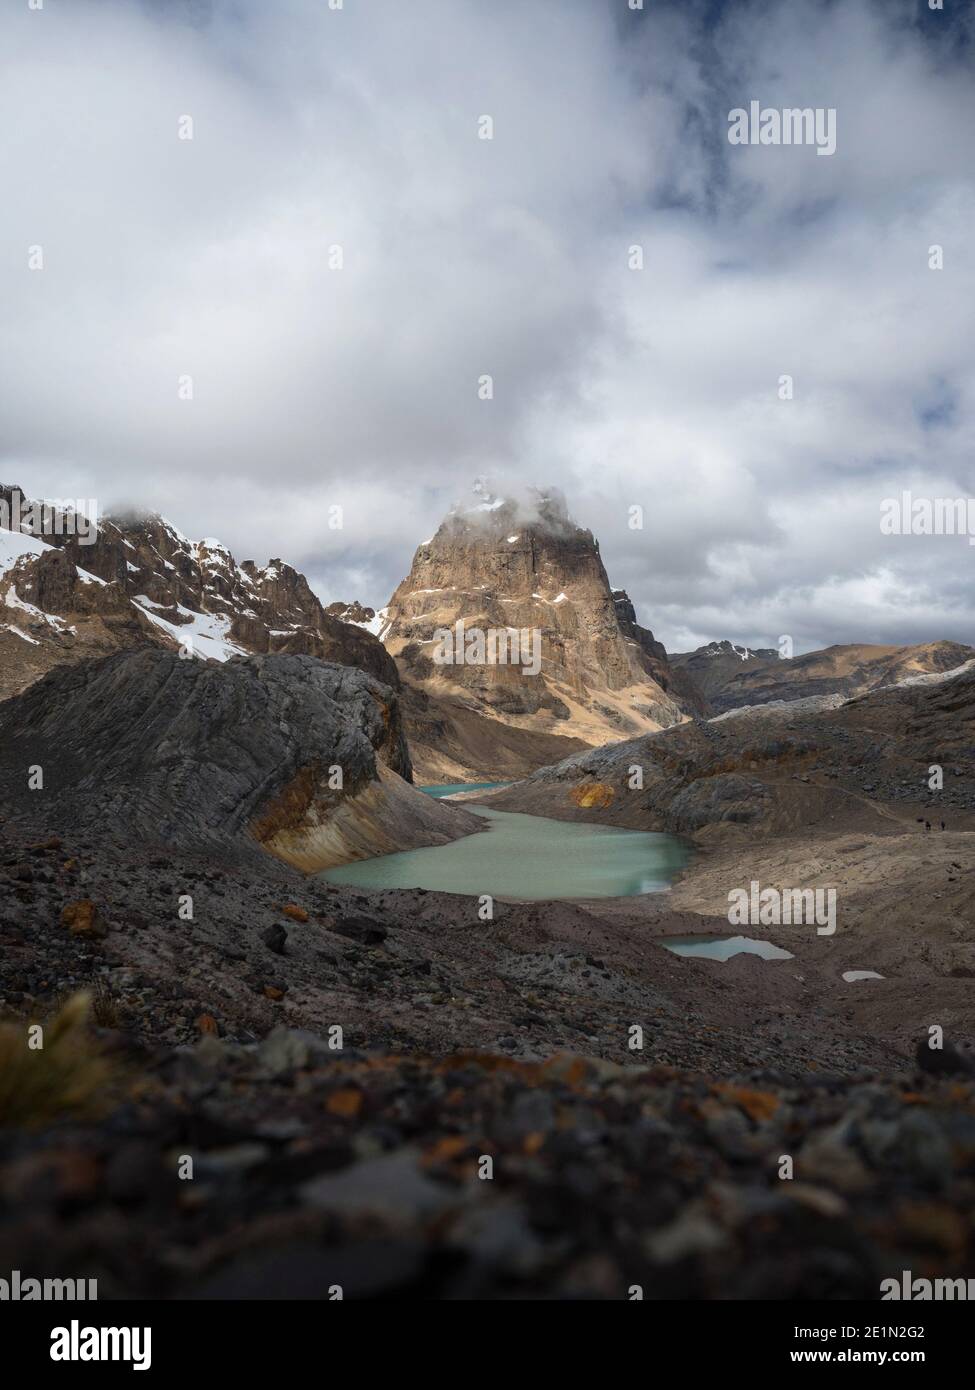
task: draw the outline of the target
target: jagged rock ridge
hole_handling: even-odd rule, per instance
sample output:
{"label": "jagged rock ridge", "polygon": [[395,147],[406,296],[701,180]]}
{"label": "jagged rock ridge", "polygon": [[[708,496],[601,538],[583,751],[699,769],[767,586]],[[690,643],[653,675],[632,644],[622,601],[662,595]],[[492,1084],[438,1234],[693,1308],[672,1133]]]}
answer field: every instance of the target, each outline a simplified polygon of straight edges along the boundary
{"label": "jagged rock ridge", "polygon": [[[310,655],[363,669],[396,689],[400,682],[395,664],[371,632],[327,613],[302,574],[278,558],[259,568],[251,559],[238,564],[226,546],[212,538],[193,542],[158,515],[106,517],[98,522],[96,541],[87,545],[71,526],[39,535],[0,529],[0,637],[0,699],[23,689],[50,667],[131,646],[184,647],[203,659],[223,661],[236,654],[281,652]],[[10,501],[21,489],[0,487],[0,500]]]}
{"label": "jagged rock ridge", "polygon": [[837,645],[784,660],[774,649],[753,650],[727,642],[713,642],[692,652],[672,654],[669,661],[697,684],[715,713],[777,700],[792,700],[834,695],[848,698],[895,684],[907,678],[942,673],[958,667],[975,655],[975,648],[944,640],[911,646],[856,644]]}

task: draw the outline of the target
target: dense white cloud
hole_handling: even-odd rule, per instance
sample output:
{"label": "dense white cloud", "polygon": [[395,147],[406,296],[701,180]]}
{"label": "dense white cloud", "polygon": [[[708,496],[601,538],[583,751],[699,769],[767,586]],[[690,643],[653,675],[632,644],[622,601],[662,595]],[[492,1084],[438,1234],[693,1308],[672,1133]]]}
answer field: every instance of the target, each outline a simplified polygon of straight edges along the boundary
{"label": "dense white cloud", "polygon": [[[5,193],[0,251],[0,476],[42,494],[156,505],[187,532],[221,535],[241,558],[281,555],[307,571],[323,596],[383,602],[443,513],[477,476],[562,486],[578,519],[595,530],[614,583],[628,587],[642,618],[674,649],[723,635],[764,646],[789,632],[800,649],[845,640],[971,639],[975,551],[961,538],[882,537],[879,502],[902,487],[937,496],[971,492],[975,405],[971,307],[975,299],[975,93],[971,23],[900,0],[649,2],[635,13],[621,0],[379,0],[180,3],[74,2],[5,10],[0,23],[0,178]],[[728,145],[727,111],[755,99],[767,106],[835,106],[838,150]],[[345,529],[328,530],[327,507],[343,505]],[[28,270],[28,246],[43,245],[44,271]],[[477,399],[480,374],[493,375],[495,399]],[[626,526],[634,502],[647,512],[643,532]],[[928,269],[930,244],[944,246],[945,269]],[[794,400],[778,399],[781,375],[795,378]],[[644,270],[627,268],[632,244],[643,246]],[[477,139],[482,115],[494,120],[494,140]],[[193,401],[177,398],[183,374],[193,377]],[[193,117],[193,140],[177,138],[184,115]],[[336,243],[345,266],[328,267]]]}

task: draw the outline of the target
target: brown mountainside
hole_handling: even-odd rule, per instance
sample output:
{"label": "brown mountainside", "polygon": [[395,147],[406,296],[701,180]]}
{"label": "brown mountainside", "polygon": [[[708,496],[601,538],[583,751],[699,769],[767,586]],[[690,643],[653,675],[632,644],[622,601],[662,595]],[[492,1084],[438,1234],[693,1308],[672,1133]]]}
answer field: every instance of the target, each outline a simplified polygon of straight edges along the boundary
{"label": "brown mountainside", "polygon": [[975,655],[975,648],[944,640],[911,646],[857,644],[837,645],[789,659],[780,659],[776,651],[761,649],[755,651],[726,642],[712,643],[694,652],[672,655],[670,661],[698,684],[715,713],[776,700],[793,700],[825,695],[840,695],[849,698],[920,675],[942,673],[960,666]]}
{"label": "brown mountainside", "polygon": [[[99,522],[94,543],[82,543],[87,528],[77,528],[61,517],[56,528],[34,534],[0,529],[0,699],[19,692],[52,667],[138,645],[187,649],[200,658],[222,661],[233,655],[278,653],[306,655],[361,668],[396,689],[400,682],[394,662],[371,633],[328,614],[301,574],[278,558],[259,568],[251,559],[238,565],[230,551],[217,540],[191,541],[158,515],[108,517]],[[0,500],[10,501],[17,488],[0,488]]]}

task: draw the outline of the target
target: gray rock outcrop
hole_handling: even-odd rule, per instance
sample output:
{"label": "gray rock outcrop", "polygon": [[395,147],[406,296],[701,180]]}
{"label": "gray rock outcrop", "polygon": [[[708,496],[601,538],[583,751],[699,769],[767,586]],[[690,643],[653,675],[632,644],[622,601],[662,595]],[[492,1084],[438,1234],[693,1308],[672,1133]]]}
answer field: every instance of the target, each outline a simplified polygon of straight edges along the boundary
{"label": "gray rock outcrop", "polygon": [[[304,656],[279,655],[238,657],[220,665],[181,658],[173,653],[144,648],[56,669],[18,696],[0,705],[0,804],[20,820],[41,819],[49,827],[67,830],[96,826],[113,840],[138,840],[187,849],[213,844],[228,853],[257,854],[263,849],[298,868],[311,871],[370,855],[449,840],[482,827],[483,821],[456,807],[441,805],[409,785],[412,775],[396,692],[362,671]],[[41,768],[43,787],[29,789],[29,768]]]}

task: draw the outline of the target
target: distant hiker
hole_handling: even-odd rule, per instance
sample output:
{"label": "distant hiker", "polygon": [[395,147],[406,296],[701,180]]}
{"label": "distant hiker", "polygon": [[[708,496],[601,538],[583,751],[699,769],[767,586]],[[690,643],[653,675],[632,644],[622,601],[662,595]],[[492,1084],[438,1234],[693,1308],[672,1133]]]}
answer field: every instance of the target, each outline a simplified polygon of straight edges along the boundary
{"label": "distant hiker", "polygon": [[929,820],[925,820],[924,825],[925,823],[925,831],[928,832],[931,830],[931,824]]}
{"label": "distant hiker", "polygon": [[946,830],[946,824],[944,820],[942,820],[940,824],[942,833]]}

